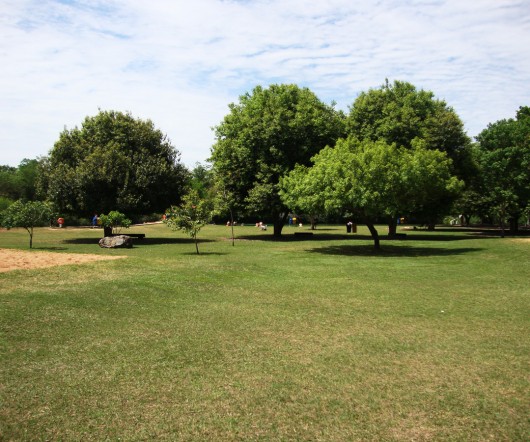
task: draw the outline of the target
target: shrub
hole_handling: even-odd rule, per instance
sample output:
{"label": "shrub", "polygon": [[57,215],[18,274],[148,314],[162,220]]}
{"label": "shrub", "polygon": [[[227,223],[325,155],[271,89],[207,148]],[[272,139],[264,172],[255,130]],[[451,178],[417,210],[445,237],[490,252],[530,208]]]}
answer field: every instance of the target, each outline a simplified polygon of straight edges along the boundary
{"label": "shrub", "polygon": [[129,228],[131,224],[131,220],[124,214],[118,211],[112,211],[107,215],[103,214],[100,216],[101,224],[106,230],[109,229],[111,234],[118,234],[122,228]]}

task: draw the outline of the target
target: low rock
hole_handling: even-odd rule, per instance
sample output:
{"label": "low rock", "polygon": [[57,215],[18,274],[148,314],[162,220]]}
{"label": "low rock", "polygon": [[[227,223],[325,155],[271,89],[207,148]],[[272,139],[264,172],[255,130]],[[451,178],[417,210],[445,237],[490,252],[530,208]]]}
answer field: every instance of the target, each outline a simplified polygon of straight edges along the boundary
{"label": "low rock", "polygon": [[116,236],[109,236],[102,238],[99,242],[99,246],[103,248],[132,248],[133,244],[132,238],[126,235],[120,235]]}

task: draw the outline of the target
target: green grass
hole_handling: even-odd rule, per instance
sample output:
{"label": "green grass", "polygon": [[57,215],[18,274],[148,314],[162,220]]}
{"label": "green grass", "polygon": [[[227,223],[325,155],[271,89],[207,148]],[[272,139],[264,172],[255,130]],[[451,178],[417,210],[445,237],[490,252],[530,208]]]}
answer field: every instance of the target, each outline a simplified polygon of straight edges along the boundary
{"label": "green grass", "polygon": [[[283,241],[271,241],[271,232],[259,232],[253,227],[237,227],[235,248],[227,239],[230,230],[223,226],[206,226],[199,236],[201,255],[196,256],[193,241],[158,224],[131,229],[148,235],[129,250],[103,250],[96,245],[100,231],[72,229],[38,229],[33,240],[37,251],[126,255],[127,259],[0,274],[0,440],[313,440],[473,440],[510,441],[530,439],[529,355],[530,351],[530,240],[488,237],[471,231],[409,232],[406,241],[382,241],[382,251],[376,254],[365,229],[347,237],[343,227],[323,226],[311,240],[296,240],[287,226]],[[0,231],[0,247],[27,249],[27,234],[22,230]]]}

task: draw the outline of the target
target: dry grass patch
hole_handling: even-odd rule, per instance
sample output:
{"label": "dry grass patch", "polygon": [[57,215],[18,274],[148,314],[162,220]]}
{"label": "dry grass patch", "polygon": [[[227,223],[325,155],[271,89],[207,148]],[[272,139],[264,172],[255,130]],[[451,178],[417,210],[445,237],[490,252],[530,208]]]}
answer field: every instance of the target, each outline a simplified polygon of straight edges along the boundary
{"label": "dry grass patch", "polygon": [[512,239],[513,242],[522,243],[520,242],[530,243],[530,237],[527,237],[523,238],[516,238]]}
{"label": "dry grass patch", "polygon": [[102,260],[113,260],[123,258],[126,256],[106,256],[91,254],[54,253],[50,252],[45,252],[25,251],[10,249],[0,249],[0,272],[6,272],[14,270],[25,270],[75,264],[80,264]]}

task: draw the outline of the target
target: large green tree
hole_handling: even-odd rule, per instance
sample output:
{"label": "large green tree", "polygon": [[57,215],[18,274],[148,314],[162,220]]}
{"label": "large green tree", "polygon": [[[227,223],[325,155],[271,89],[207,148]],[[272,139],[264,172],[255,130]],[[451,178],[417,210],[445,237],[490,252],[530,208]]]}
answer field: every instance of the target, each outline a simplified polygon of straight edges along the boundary
{"label": "large green tree", "polygon": [[85,214],[115,210],[135,214],[162,211],[172,203],[178,203],[189,173],[180,162],[180,155],[167,138],[151,121],[134,118],[131,114],[112,111],[101,111],[95,116],[86,118],[80,128],[65,129],[60,135],[48,157],[41,162],[38,191],[61,209]]}
{"label": "large green tree", "polygon": [[306,88],[301,88],[295,85],[272,85],[267,88],[257,87],[251,92],[241,96],[238,103],[229,105],[230,111],[215,129],[216,142],[212,148],[211,159],[216,180],[222,182],[222,187],[236,203],[234,210],[263,217],[274,223],[274,236],[280,235],[288,213],[288,208],[282,201],[279,195],[279,180],[298,164],[308,165],[311,157],[327,145],[333,145],[344,132],[344,119],[341,113],[320,101],[313,92]]}
{"label": "large green tree", "polygon": [[518,220],[521,215],[530,204],[530,107],[521,107],[518,111],[515,119],[509,119],[501,120],[491,124],[477,136],[479,147],[478,155],[482,177],[482,187],[484,191],[484,198],[490,210],[503,226],[506,220],[510,222],[510,232],[515,233],[518,229]]}
{"label": "large green tree", "polygon": [[[347,120],[348,133],[358,138],[374,141],[381,140],[389,144],[395,143],[398,147],[409,149],[420,140],[426,149],[445,152],[452,161],[451,172],[460,179],[469,182],[475,172],[471,159],[471,144],[461,120],[453,109],[442,100],[436,99],[432,92],[419,89],[407,82],[395,81],[391,84],[387,81],[379,88],[370,90],[359,95],[351,107]],[[436,219],[449,209],[451,202],[445,198],[439,200],[431,199],[431,204],[425,204],[417,217],[433,226]],[[394,219],[390,221],[391,232],[395,229]]]}
{"label": "large green tree", "polygon": [[[313,158],[313,167],[303,169],[298,168],[291,172],[282,182],[282,195],[284,199],[296,205],[321,208],[328,213],[352,213],[358,221],[366,224],[373,238],[375,249],[379,249],[379,236],[375,226],[376,220],[385,217],[395,217],[397,213],[404,213],[406,207],[411,211],[420,211],[429,204],[431,199],[443,194],[458,193],[462,184],[457,178],[451,175],[451,162],[443,152],[425,149],[421,144],[414,145],[409,150],[381,140],[376,141],[362,140],[351,137],[347,139],[340,139],[334,148],[327,147]],[[293,177],[301,185],[293,186]]]}

